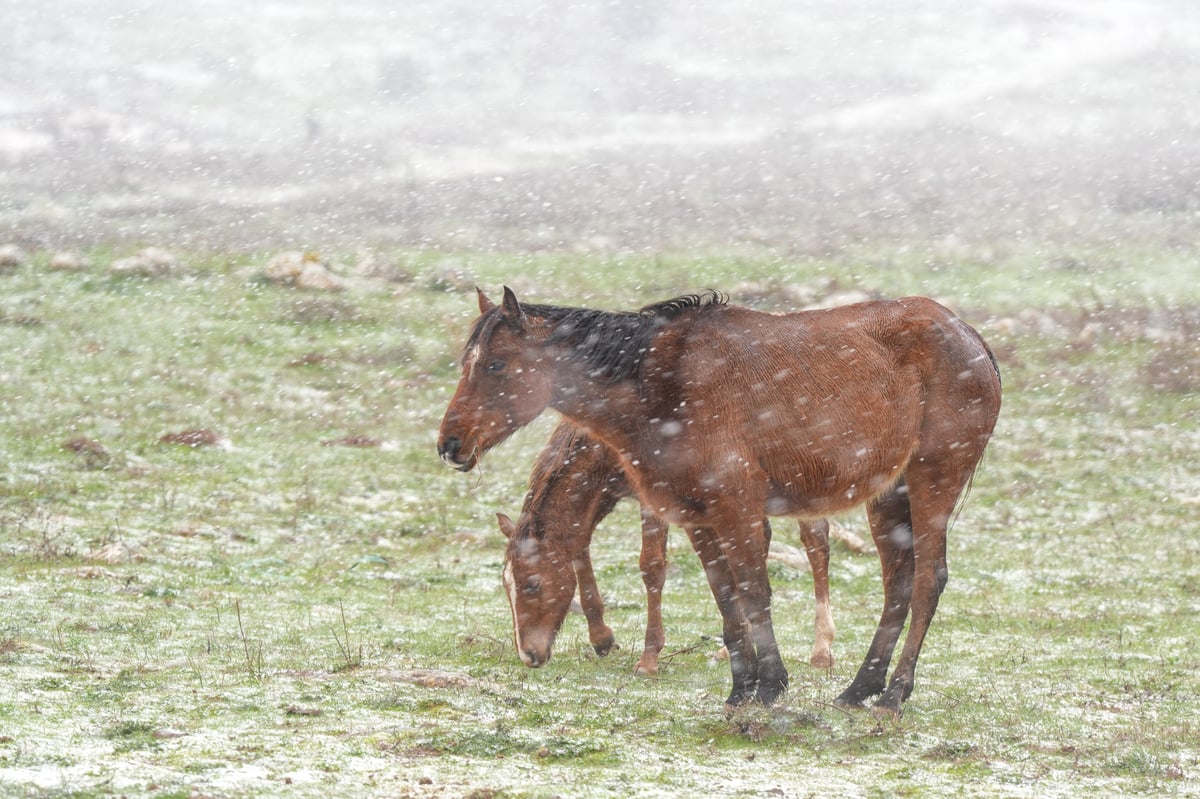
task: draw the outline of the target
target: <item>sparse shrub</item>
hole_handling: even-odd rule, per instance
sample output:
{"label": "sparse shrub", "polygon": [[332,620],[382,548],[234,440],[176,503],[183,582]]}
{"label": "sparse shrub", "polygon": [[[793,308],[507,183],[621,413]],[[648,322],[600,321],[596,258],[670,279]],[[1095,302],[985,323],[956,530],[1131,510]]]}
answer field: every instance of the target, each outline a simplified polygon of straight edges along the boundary
{"label": "sparse shrub", "polygon": [[342,291],[345,287],[344,282],[333,273],[331,265],[316,253],[309,252],[287,251],[274,257],[264,266],[263,275],[267,280],[275,283],[295,286],[296,288],[320,291]]}
{"label": "sparse shrub", "polygon": [[83,467],[90,470],[106,468],[111,462],[112,458],[111,454],[104,445],[95,440],[84,437],[77,437],[63,443],[63,449],[73,452],[80,457]]}
{"label": "sparse shrub", "polygon": [[1161,345],[1141,368],[1141,375],[1146,384],[1152,389],[1182,395],[1200,392],[1200,344],[1194,336],[1185,336],[1184,341],[1172,342]]}
{"label": "sparse shrub", "polygon": [[47,267],[50,271],[71,272],[79,272],[91,269],[93,265],[91,259],[84,254],[72,251],[63,251],[54,254],[47,263]]}
{"label": "sparse shrub", "polygon": [[0,245],[0,273],[13,271],[28,264],[29,258],[23,249],[17,245],[13,244]]}
{"label": "sparse shrub", "polygon": [[166,433],[159,438],[160,442],[180,445],[195,448],[214,446],[219,446],[227,441],[222,436],[213,430],[201,428]]}
{"label": "sparse shrub", "polygon": [[304,325],[313,324],[362,323],[370,320],[357,306],[352,303],[337,299],[317,298],[300,299],[290,304],[287,314],[288,322]]}
{"label": "sparse shrub", "polygon": [[138,277],[151,278],[162,277],[177,273],[181,270],[182,264],[174,254],[164,249],[156,247],[148,247],[129,257],[117,259],[110,263],[108,270],[109,274],[116,277]]}

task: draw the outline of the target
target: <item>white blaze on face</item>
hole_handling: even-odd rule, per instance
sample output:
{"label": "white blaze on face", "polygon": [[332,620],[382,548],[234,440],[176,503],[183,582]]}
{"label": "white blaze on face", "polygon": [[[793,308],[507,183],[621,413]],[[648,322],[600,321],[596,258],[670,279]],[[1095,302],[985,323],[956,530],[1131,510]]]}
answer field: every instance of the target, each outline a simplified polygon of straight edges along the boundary
{"label": "white blaze on face", "polygon": [[481,352],[481,347],[477,344],[470,349],[466,354],[464,362],[464,370],[470,380],[474,378],[474,372],[480,358]]}
{"label": "white blaze on face", "polygon": [[528,666],[530,661],[521,644],[521,635],[517,610],[517,590],[513,574],[511,560],[506,560],[502,574],[502,581],[508,599],[513,620],[514,641],[517,652],[522,661]]}

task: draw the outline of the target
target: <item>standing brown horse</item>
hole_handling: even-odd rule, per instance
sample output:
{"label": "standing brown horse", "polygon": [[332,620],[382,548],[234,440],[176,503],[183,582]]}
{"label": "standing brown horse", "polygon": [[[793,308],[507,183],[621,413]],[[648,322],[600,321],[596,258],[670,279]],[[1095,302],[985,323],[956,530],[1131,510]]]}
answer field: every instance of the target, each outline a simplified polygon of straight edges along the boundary
{"label": "standing brown horse", "polygon": [[[624,313],[521,303],[508,287],[499,306],[479,292],[480,312],[464,351],[462,377],[441,424],[437,449],[446,462],[466,472],[483,454],[550,406],[615,451],[641,502],[665,520],[683,526],[702,562],[722,617],[733,682],[727,705],[773,702],[788,686],[772,625],[764,515],[824,517],[865,503],[883,572],[884,602],[880,622],[863,663],[837,703],[855,707],[877,694],[876,712],[896,716],[913,688],[917,660],[947,578],[945,533],[960,496],[968,486],[994,428],[1000,406],[1000,378],[994,357],[978,333],[933,300],[918,298],[863,303],[825,311],[772,315],[730,305],[716,292],[674,299]],[[890,684],[885,675],[911,607],[911,623]]]}
{"label": "standing brown horse", "polygon": [[[578,583],[580,602],[587,620],[591,645],[599,655],[606,655],[614,645],[613,631],[603,621],[604,605],[595,581],[590,558],[590,542],[596,527],[622,499],[634,494],[615,453],[566,421],[557,427],[536,462],[518,523],[498,513],[499,524],[507,539],[503,579],[513,616],[514,638],[519,656],[527,666],[538,668],[550,659],[553,642],[565,618]],[[635,671],[640,674],[655,675],[664,639],[660,600],[665,580],[667,524],[643,507],[640,568],[647,595],[647,622],[644,647]],[[813,524],[801,523],[801,535],[812,569],[816,607],[814,644],[810,662],[818,668],[831,668],[834,630],[828,595],[828,524],[823,519]]]}

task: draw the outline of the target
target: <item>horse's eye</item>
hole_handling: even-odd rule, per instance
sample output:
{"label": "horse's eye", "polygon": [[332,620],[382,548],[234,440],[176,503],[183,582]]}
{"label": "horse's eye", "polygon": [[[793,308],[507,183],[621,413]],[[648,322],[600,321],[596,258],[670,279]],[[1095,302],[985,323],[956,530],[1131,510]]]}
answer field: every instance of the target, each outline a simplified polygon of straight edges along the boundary
{"label": "horse's eye", "polygon": [[535,577],[529,580],[526,585],[524,591],[529,596],[534,597],[540,595],[542,587],[539,579]]}
{"label": "horse's eye", "polygon": [[490,375],[497,375],[501,374],[506,370],[507,366],[506,362],[499,360],[493,360],[486,365],[486,372]]}

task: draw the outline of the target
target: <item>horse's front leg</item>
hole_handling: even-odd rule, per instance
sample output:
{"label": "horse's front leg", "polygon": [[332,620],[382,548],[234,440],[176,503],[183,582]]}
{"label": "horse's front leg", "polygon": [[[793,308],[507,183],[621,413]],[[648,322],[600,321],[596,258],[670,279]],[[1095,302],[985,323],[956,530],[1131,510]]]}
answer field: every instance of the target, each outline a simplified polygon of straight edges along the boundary
{"label": "horse's front leg", "polygon": [[635,670],[637,674],[652,675],[657,672],[658,658],[665,641],[661,609],[662,591],[665,583],[666,563],[666,551],[668,524],[643,507],[642,512],[642,543],[640,559],[641,574],[645,586],[647,602],[647,619],[644,648]]}
{"label": "horse's front leg", "polygon": [[577,579],[580,601],[588,626],[589,640],[597,654],[603,656],[608,654],[615,646],[615,637],[613,631],[604,621],[604,603],[596,582],[588,548],[584,548],[572,563]]}
{"label": "horse's front leg", "polygon": [[726,555],[713,529],[687,527],[686,531],[703,566],[713,595],[723,619],[723,640],[728,654],[733,684],[731,692],[725,703],[728,709],[750,703],[755,697],[758,670],[755,648],[737,598],[737,584]]}
{"label": "horse's front leg", "polygon": [[747,524],[741,519],[730,528],[735,532],[721,540],[737,589],[737,599],[748,628],[757,663],[757,676],[754,700],[764,705],[770,705],[787,690],[788,676],[774,635],[771,611],[771,591],[766,565],[772,528],[766,518]]}

